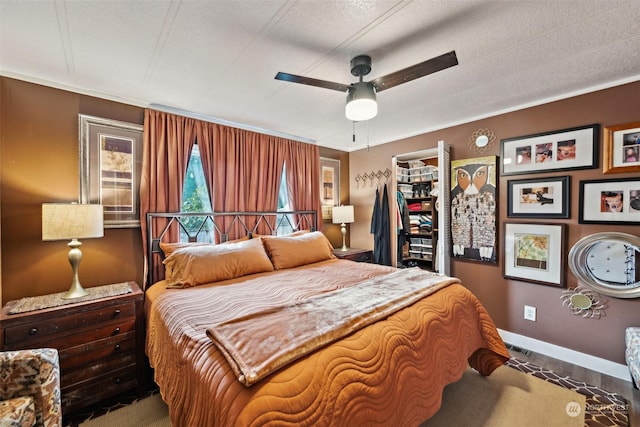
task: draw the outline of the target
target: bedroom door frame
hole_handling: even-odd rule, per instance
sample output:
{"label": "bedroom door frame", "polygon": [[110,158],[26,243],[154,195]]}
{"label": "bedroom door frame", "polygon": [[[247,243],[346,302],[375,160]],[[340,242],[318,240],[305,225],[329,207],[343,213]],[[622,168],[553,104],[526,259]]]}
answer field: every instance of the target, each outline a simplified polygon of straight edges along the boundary
{"label": "bedroom door frame", "polygon": [[[450,255],[451,251],[450,247],[451,243],[450,230],[450,199],[449,195],[451,190],[450,167],[450,146],[440,139],[436,147],[407,153],[397,154],[392,157],[392,165],[393,169],[392,178],[392,187],[395,191],[397,187],[397,178],[396,173],[398,161],[404,161],[418,159],[425,159],[438,158],[438,189],[439,193],[438,202],[438,239],[436,251],[436,264],[438,273],[450,275]],[[392,265],[397,266],[397,240],[396,236],[397,224],[397,197],[391,197],[391,230],[392,234],[391,239]]]}

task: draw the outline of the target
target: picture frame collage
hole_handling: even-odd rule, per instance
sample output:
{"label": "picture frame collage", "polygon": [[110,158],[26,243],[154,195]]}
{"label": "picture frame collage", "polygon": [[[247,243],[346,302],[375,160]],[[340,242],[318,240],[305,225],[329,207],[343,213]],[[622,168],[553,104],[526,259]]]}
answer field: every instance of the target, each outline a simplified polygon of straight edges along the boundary
{"label": "picture frame collage", "polygon": [[[571,219],[571,177],[566,171],[598,168],[601,136],[603,140],[603,174],[640,172],[640,121],[601,128],[600,124],[594,124],[503,139],[500,142],[500,175],[515,178],[506,180],[507,218],[500,231],[504,233],[503,268],[503,277],[532,283],[565,288],[566,274],[567,224],[556,221],[545,223],[541,220]],[[640,225],[640,178],[584,180],[579,181],[578,224]],[[452,202],[452,233],[454,240],[453,257],[457,259],[495,263],[495,258],[466,259],[455,247],[454,211]],[[478,163],[478,159],[452,161],[452,189],[458,184],[456,175],[460,165]],[[541,177],[531,175],[556,172],[561,174]],[[562,262],[548,262],[558,259]],[[527,174],[522,178],[516,177]]]}

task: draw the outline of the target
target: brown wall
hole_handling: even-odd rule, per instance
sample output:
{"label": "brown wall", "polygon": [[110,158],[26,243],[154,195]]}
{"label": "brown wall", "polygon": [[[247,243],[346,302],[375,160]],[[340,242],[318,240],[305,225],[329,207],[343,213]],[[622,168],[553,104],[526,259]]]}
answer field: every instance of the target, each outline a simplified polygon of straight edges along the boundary
{"label": "brown wall", "polygon": [[[78,139],[78,114],[85,114],[139,124],[143,124],[143,108],[135,107],[7,78],[0,77],[0,146],[1,176],[0,181],[1,211],[2,303],[22,297],[65,291],[71,283],[71,269],[67,257],[67,242],[42,242],[41,237],[41,204],[47,202],[78,202],[79,190]],[[79,268],[80,281],[86,287],[132,280],[142,283],[142,245],[139,227],[126,229],[105,229],[104,238],[82,240],[83,259]]]}
{"label": "brown wall", "polygon": [[[476,294],[489,311],[498,327],[508,331],[624,364],[624,330],[627,326],[640,324],[640,299],[618,299],[604,296],[607,302],[606,316],[599,320],[582,318],[571,314],[561,303],[562,289],[514,280],[507,280],[502,277],[502,250],[503,246],[502,225],[505,221],[528,222],[527,219],[507,218],[506,189],[507,179],[571,175],[571,218],[567,220],[530,220],[535,222],[568,224],[568,248],[583,236],[602,231],[621,231],[640,236],[640,225],[578,225],[578,202],[579,180],[638,177],[638,174],[602,174],[602,152],[600,152],[600,168],[587,170],[499,178],[499,265],[493,266],[452,260],[451,274],[460,278],[466,286]],[[352,224],[351,233],[352,246],[372,248],[372,238],[368,230],[375,188],[356,188],[354,176],[362,170],[391,168],[393,155],[407,153],[435,147],[440,139],[451,145],[451,160],[478,157],[468,148],[469,137],[479,128],[488,128],[494,132],[497,140],[495,146],[483,155],[499,155],[501,139],[597,123],[603,127],[632,122],[640,120],[640,82],[620,86],[509,113],[437,131],[350,153],[350,179],[352,203],[356,206],[356,224]],[[533,322],[523,320],[524,304],[537,307],[539,321]],[[574,287],[578,282],[567,269],[567,286]]]}

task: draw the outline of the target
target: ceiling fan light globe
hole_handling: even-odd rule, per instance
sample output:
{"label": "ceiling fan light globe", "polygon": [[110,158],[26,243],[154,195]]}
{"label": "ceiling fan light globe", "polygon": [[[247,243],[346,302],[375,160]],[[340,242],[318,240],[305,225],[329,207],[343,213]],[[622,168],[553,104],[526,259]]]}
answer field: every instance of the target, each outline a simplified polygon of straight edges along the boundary
{"label": "ceiling fan light globe", "polygon": [[345,113],[347,118],[351,121],[365,121],[374,118],[377,114],[377,105],[376,101],[370,100],[362,99],[352,101],[346,105]]}
{"label": "ceiling fan light globe", "polygon": [[377,106],[375,90],[372,84],[368,82],[361,82],[355,84],[351,87],[347,96],[347,103],[345,109],[345,114],[348,119],[352,121],[362,121],[371,119],[377,115]]}

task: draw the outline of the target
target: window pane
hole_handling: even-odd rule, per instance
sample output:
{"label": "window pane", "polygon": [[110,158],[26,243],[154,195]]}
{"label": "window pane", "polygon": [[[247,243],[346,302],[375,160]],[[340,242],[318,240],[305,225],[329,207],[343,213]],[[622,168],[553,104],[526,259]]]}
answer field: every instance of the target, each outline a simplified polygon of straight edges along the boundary
{"label": "window pane", "polygon": [[[183,189],[182,212],[211,212],[212,210],[205,179],[198,145],[196,143],[192,150],[184,182]],[[208,230],[212,229],[210,222],[205,222],[205,217],[187,217],[182,221],[190,235],[194,235],[199,229]],[[198,235],[198,240],[207,240],[207,233],[200,232]],[[186,232],[181,231],[181,240],[187,240]]]}
{"label": "window pane", "polygon": [[[280,185],[278,199],[278,211],[289,211],[291,210],[288,192],[287,190],[286,171],[286,163],[283,168]],[[291,233],[294,231],[291,225],[293,222],[293,218],[290,216],[281,215],[277,215],[277,234],[280,235]]]}

